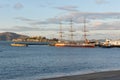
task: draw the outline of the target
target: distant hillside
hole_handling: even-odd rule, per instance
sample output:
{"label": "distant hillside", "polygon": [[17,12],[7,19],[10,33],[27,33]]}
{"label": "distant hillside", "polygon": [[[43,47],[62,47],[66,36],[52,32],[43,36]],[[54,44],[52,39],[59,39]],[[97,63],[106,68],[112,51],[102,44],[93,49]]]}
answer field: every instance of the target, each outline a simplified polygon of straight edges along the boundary
{"label": "distant hillside", "polygon": [[0,41],[11,41],[13,39],[20,38],[24,38],[29,37],[24,35],[23,35],[10,32],[3,32],[5,33],[0,33]]}

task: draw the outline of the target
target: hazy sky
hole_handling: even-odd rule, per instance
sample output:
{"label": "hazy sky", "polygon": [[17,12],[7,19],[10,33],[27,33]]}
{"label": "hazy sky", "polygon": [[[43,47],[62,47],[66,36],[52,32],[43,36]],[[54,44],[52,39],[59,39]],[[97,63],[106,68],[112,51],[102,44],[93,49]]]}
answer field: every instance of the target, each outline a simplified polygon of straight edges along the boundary
{"label": "hazy sky", "polygon": [[89,32],[93,39],[94,38],[120,38],[120,0],[0,0],[0,32],[13,32],[20,33],[32,36],[34,35],[39,36],[39,35],[53,37],[57,37],[58,32],[59,28],[59,23],[61,20],[63,27],[64,31],[64,35],[66,36],[68,35],[70,20],[73,19],[73,26],[76,32],[75,35],[78,35],[75,37],[78,37],[82,35],[82,33],[84,17],[86,18],[86,25],[90,32]]}

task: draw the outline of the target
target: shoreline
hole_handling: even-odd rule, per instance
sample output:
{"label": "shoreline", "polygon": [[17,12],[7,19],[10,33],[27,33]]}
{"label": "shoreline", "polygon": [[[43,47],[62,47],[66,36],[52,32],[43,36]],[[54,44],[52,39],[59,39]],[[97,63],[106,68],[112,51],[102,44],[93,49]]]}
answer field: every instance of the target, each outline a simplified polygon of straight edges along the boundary
{"label": "shoreline", "polygon": [[42,80],[120,80],[120,70],[117,70],[113,71],[107,71],[92,73],[80,75],[64,76],[62,77],[50,78],[45,78],[47,79],[43,78],[45,79],[39,79]]}

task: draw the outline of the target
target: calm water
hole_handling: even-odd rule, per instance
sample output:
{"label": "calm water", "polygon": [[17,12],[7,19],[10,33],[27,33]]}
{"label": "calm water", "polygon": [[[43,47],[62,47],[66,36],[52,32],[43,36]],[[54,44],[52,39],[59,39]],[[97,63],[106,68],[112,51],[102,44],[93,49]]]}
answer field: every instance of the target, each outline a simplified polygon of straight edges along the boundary
{"label": "calm water", "polygon": [[47,46],[37,46],[19,47],[13,47],[9,46],[9,42],[0,42],[0,80],[35,80],[48,77],[53,77],[67,75],[71,75],[82,74],[86,73],[103,71],[108,70],[116,70],[120,69],[120,48],[80,48],[59,48]]}

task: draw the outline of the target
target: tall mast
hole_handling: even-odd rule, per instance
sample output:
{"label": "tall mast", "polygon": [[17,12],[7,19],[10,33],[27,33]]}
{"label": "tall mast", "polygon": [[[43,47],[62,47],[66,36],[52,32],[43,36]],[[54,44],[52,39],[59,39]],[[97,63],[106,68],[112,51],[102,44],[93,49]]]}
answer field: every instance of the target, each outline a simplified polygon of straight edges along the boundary
{"label": "tall mast", "polygon": [[59,35],[61,42],[63,38],[62,32],[63,34],[62,29],[62,22],[60,20],[60,30]]}
{"label": "tall mast", "polygon": [[72,20],[71,18],[70,25],[70,30],[71,34],[70,34],[72,42],[73,40],[73,35],[74,37],[73,32],[74,32],[72,27],[73,23],[72,24]]}
{"label": "tall mast", "polygon": [[86,32],[87,32],[86,29],[86,20],[84,16],[84,40],[86,41],[87,40],[86,35],[87,37]]}
{"label": "tall mast", "polygon": [[86,31],[87,33],[86,26],[86,20],[84,16],[84,39],[85,43],[89,43],[89,41],[86,36],[87,36],[87,35]]}

